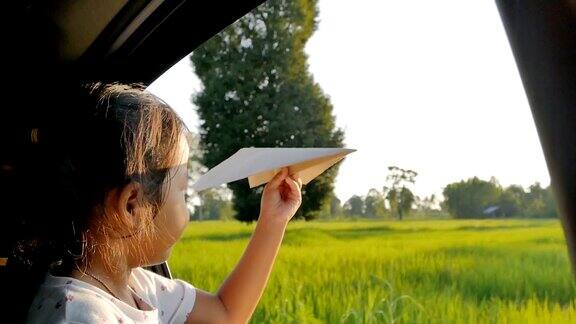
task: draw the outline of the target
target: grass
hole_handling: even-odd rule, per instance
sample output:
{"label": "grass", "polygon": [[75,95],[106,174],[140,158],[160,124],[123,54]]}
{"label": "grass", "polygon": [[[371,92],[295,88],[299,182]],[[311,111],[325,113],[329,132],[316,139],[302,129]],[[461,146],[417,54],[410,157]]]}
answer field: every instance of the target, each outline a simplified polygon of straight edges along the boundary
{"label": "grass", "polygon": [[[295,222],[289,224],[267,288],[253,316],[251,323],[542,323],[576,323],[576,283],[571,271],[564,239],[559,222],[555,220],[423,220],[419,221],[379,221]],[[175,277],[186,279],[200,289],[215,292],[237,262],[248,242],[254,226],[233,222],[208,221],[191,223],[181,241],[175,248],[169,263]]]}

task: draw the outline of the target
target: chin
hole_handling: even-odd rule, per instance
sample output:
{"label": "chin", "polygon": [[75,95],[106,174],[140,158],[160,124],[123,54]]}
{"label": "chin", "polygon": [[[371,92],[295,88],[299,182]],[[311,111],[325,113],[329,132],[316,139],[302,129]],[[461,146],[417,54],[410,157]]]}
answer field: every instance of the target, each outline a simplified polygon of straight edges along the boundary
{"label": "chin", "polygon": [[164,252],[164,253],[159,259],[158,264],[165,262],[169,259],[170,256],[172,251],[172,247],[170,248]]}
{"label": "chin", "polygon": [[139,265],[142,267],[154,266],[157,265],[162,264],[162,263],[167,261],[171,254],[172,248],[167,249],[162,255],[157,255],[152,258],[150,258],[145,264]]}

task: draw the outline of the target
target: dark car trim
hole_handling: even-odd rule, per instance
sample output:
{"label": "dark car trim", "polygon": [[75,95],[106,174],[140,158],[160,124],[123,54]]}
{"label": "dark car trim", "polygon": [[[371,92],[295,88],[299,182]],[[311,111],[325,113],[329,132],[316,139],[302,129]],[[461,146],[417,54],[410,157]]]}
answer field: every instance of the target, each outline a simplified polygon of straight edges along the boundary
{"label": "dark car trim", "polygon": [[497,0],[498,8],[507,33],[529,102],[547,163],[558,208],[572,261],[573,269],[576,269],[576,1],[572,0],[555,1],[545,0],[531,0],[517,1]]}

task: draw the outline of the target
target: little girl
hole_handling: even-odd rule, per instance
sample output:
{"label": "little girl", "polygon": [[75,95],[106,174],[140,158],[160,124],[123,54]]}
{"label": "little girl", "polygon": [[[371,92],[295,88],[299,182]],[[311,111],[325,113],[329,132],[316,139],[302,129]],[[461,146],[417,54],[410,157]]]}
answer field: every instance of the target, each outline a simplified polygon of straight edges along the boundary
{"label": "little girl", "polygon": [[286,167],[265,186],[262,194],[260,215],[252,237],[240,261],[215,294],[208,293],[180,279],[168,279],[141,267],[164,263],[188,223],[189,217],[186,205],[188,147],[183,123],[169,106],[138,85],[92,83],[68,98],[68,117],[49,125],[31,129],[30,143],[43,149],[47,158],[44,172],[53,172],[54,196],[51,208],[59,212],[43,215],[49,219],[37,246],[47,250],[41,257],[51,265],[29,308],[27,323],[244,323],[249,320],[264,290],[287,225],[301,204],[301,179],[296,175],[289,175]]}

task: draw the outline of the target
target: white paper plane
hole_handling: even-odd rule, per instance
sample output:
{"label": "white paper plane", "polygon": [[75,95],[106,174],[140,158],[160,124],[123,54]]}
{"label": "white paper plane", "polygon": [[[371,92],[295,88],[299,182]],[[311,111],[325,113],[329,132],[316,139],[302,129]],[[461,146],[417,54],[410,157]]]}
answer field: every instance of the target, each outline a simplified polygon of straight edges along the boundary
{"label": "white paper plane", "polygon": [[219,186],[226,183],[242,179],[247,177],[251,188],[267,183],[284,167],[288,167],[289,174],[297,173],[305,185],[350,153],[357,151],[354,149],[334,148],[242,148],[230,157],[219,164],[200,177],[192,187],[196,192]]}

